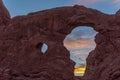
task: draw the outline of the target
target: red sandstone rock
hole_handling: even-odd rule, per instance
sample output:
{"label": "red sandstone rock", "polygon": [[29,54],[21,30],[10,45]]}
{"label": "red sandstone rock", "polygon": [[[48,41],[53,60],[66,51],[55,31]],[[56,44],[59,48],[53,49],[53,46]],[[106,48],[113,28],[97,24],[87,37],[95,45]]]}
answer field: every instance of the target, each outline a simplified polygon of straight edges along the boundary
{"label": "red sandstone rock", "polygon": [[8,25],[10,22],[10,14],[9,13],[3,4],[2,0],[0,0],[0,26]]}
{"label": "red sandstone rock", "polygon": [[[10,21],[9,13],[6,10],[3,5],[1,0],[0,4],[3,6],[0,6],[0,11],[3,16],[0,19],[1,20],[0,25],[1,27],[6,25],[6,27],[0,29],[0,80],[68,80],[79,79],[81,78],[74,78],[73,72],[74,68],[74,62],[70,60],[70,56],[68,51],[67,50],[63,45],[63,41],[65,37],[71,30],[77,26],[90,26],[94,28],[98,33],[96,37],[95,41],[97,45],[95,49],[91,52],[90,53],[87,59],[87,69],[85,74],[83,78],[82,78],[80,79],[90,80],[119,80],[120,78],[120,59],[119,55],[120,51],[120,38],[119,40],[120,34],[120,18],[119,11],[114,15],[110,15],[102,13],[96,10],[77,5],[72,7],[64,7],[51,9],[37,12],[28,14],[29,15],[22,16],[18,16],[14,18]],[[40,50],[42,46],[43,43],[45,43],[48,45],[48,49],[44,55]]]}

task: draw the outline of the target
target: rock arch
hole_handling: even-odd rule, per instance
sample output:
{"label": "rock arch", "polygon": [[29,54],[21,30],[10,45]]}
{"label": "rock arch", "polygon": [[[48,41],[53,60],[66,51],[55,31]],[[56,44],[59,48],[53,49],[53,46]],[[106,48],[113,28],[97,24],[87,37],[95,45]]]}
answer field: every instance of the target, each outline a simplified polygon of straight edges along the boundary
{"label": "rock arch", "polygon": [[[120,38],[119,40],[120,34],[119,36],[120,30],[120,22],[119,17],[120,19],[119,11],[115,14],[114,15],[110,15],[102,13],[99,11],[82,6],[74,5],[76,6],[64,7],[56,8],[42,11],[31,13],[27,15],[23,16],[18,16],[11,19],[8,12],[3,5],[2,0],[0,0],[0,8],[3,8],[0,12],[2,12],[6,14],[1,14],[0,19],[0,27],[1,31],[0,38],[0,79],[3,80],[17,80],[21,79],[24,80],[28,79],[37,80],[35,79],[42,80],[73,80],[74,78],[73,74],[74,62],[69,59],[69,54],[67,50],[63,47],[63,43],[62,43],[65,37],[74,27],[79,26],[92,26],[98,33],[95,41],[97,45],[94,51],[91,52],[87,59],[87,69],[84,78],[86,80],[119,80],[120,78],[120,68],[119,63],[120,65],[119,57],[120,49]],[[40,51],[36,50],[35,46],[40,43],[46,43],[49,47],[45,55],[43,56]],[[7,17],[2,17],[5,16]]]}

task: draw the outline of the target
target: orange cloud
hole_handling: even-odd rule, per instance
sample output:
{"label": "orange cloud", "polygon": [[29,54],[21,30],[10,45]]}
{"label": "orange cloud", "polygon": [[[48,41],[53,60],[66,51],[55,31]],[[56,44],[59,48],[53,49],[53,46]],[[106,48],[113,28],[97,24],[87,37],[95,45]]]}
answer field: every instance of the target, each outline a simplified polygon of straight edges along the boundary
{"label": "orange cloud", "polygon": [[93,46],[95,44],[93,39],[85,38],[84,39],[76,40],[66,40],[64,41],[64,45],[68,50],[78,48],[87,48]]}
{"label": "orange cloud", "polygon": [[[64,45],[70,52],[72,54],[78,58],[80,59],[78,60],[77,58],[75,62],[77,62],[81,64],[86,63],[86,59],[90,51],[92,51],[95,47],[96,45],[94,41],[94,38],[83,38],[79,40],[75,40],[65,39],[64,41]],[[74,60],[74,59],[73,58],[73,60]]]}

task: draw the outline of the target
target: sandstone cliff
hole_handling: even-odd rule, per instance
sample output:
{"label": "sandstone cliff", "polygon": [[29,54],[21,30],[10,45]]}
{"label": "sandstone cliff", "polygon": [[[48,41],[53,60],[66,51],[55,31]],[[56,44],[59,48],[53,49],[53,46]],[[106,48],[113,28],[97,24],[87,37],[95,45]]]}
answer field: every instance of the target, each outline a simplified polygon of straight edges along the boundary
{"label": "sandstone cliff", "polygon": [[[119,80],[120,78],[120,15],[119,11],[115,14],[114,15],[110,15],[102,13],[99,11],[82,6],[74,5],[76,6],[64,7],[56,8],[42,11],[31,13],[27,15],[14,17],[15,18],[11,19],[8,12],[4,6],[1,0],[0,3],[0,15],[0,70],[0,80],[71,80],[75,79],[74,76],[73,72],[75,63],[68,57],[70,57],[69,53],[65,47],[63,45],[63,41],[67,34],[69,34],[74,27],[79,26],[89,26],[94,28],[98,33],[95,38],[96,38],[95,41],[97,45],[95,49],[91,52],[90,53],[87,59],[87,69],[85,74],[83,78],[81,79],[88,80]],[[43,44],[44,43],[48,44],[48,49],[44,55],[40,50]],[[3,28],[1,27],[6,26]]]}

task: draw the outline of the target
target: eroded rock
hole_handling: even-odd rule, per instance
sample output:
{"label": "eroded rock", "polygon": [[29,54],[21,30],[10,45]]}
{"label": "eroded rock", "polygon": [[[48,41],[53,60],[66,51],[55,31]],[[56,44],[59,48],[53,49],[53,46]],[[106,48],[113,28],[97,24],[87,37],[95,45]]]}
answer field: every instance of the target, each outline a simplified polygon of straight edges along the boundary
{"label": "eroded rock", "polygon": [[0,26],[5,26],[9,24],[10,22],[10,15],[8,11],[3,4],[2,0],[0,0]]}
{"label": "eroded rock", "polygon": [[[69,7],[63,7],[46,10],[32,13],[29,14],[24,16],[17,16],[10,20],[10,17],[8,12],[4,6],[1,0],[0,3],[1,4],[0,9],[0,15],[4,15],[0,17],[0,27],[6,26],[5,27],[0,29],[1,32],[0,37],[0,80],[71,80],[75,79],[96,80],[119,80],[120,78],[120,67],[119,62],[120,46],[120,22],[119,17],[120,19],[119,10],[116,14],[112,15],[105,14],[93,9],[87,8],[83,6],[79,6],[77,5]],[[75,63],[71,60],[70,59],[70,55],[66,48],[63,45],[63,41],[66,36],[70,33],[72,29],[76,27],[77,26],[90,26],[94,28],[98,33],[95,40],[97,46],[96,47],[89,55],[87,59],[87,69],[85,74],[83,78],[74,78],[74,76],[73,72]],[[44,54],[40,51],[43,44],[44,43],[48,44],[48,49]]]}

